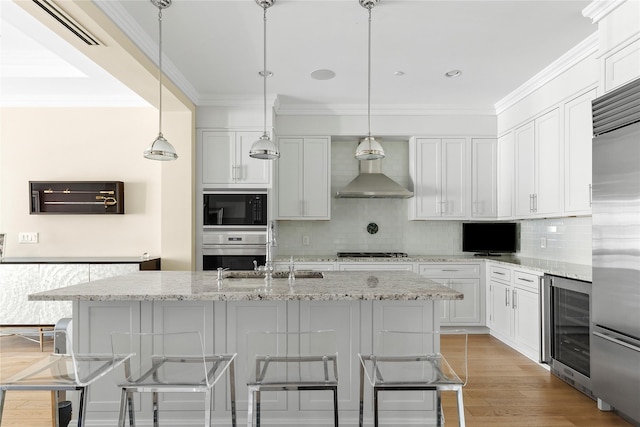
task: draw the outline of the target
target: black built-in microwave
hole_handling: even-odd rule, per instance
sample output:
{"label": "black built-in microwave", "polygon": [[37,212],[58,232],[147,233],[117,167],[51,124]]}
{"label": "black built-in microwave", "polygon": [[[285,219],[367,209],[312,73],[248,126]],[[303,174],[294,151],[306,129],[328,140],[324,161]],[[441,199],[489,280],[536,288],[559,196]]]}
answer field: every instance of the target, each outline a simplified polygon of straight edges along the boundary
{"label": "black built-in microwave", "polygon": [[267,224],[267,194],[259,192],[215,192],[204,192],[203,197],[203,225],[206,227],[217,227],[232,226],[236,227],[251,226],[261,226],[265,227]]}

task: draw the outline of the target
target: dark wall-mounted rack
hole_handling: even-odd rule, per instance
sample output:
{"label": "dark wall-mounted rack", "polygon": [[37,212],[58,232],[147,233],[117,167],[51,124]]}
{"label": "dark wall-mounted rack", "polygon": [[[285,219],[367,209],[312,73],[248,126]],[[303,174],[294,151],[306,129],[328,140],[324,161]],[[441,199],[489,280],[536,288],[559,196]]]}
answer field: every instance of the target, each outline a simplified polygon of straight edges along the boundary
{"label": "dark wall-mounted rack", "polygon": [[124,214],[124,183],[120,181],[51,181],[45,182],[29,181],[30,199],[30,214]]}

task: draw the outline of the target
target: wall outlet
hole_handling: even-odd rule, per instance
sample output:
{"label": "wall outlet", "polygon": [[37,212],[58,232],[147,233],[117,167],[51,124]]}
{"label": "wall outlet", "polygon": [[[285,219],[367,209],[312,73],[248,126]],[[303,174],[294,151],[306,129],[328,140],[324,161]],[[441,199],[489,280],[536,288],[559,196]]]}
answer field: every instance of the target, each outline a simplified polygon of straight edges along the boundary
{"label": "wall outlet", "polygon": [[22,232],[18,234],[18,239],[20,244],[27,243],[38,243],[39,239],[39,236],[37,232]]}
{"label": "wall outlet", "polygon": [[310,243],[309,237],[308,235],[304,235],[303,237],[302,235],[302,243],[304,246],[308,246]]}
{"label": "wall outlet", "polygon": [[547,239],[545,237],[541,237],[540,242],[540,247],[542,248],[546,248],[547,244]]}

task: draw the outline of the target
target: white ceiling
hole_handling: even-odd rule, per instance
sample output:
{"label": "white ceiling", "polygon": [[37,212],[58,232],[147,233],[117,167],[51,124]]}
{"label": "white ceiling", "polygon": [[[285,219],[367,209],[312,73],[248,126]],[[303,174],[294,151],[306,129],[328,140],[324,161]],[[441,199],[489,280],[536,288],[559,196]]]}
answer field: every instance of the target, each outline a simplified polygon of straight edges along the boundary
{"label": "white ceiling", "polygon": [[[372,78],[371,101],[374,106],[442,108],[493,109],[496,103],[597,30],[596,26],[581,14],[590,0],[518,0],[484,1],[382,0],[372,11]],[[275,74],[267,80],[269,97],[277,96],[282,104],[323,108],[367,107],[367,11],[355,0],[278,0],[268,11],[268,49],[267,68]],[[163,66],[170,78],[198,105],[258,102],[262,95],[262,78],[257,74],[262,68],[262,9],[252,0],[173,0],[173,5],[163,12]],[[76,86],[95,93],[94,99],[114,100],[117,88],[103,84],[105,76],[77,58],[72,58],[59,43],[52,43],[51,37],[35,32],[24,23],[7,22],[3,11],[2,44],[2,94],[16,96],[22,91],[41,96],[61,85],[65,92]],[[150,58],[156,58],[158,34],[157,9],[147,0],[93,0]],[[23,62],[33,61],[36,53],[50,71],[59,73],[57,77],[33,75],[20,71]],[[309,74],[316,69],[331,69],[337,74],[334,79],[321,81],[312,79]],[[462,77],[448,79],[443,73],[453,69],[462,69]],[[11,67],[4,66],[10,56]],[[82,76],[71,75],[79,70]]]}

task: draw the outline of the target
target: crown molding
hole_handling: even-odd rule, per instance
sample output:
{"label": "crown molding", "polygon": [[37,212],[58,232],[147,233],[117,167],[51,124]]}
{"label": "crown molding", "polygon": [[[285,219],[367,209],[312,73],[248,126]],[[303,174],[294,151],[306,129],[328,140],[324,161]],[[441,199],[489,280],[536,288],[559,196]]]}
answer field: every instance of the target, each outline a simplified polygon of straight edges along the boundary
{"label": "crown molding", "polygon": [[500,100],[495,105],[495,111],[498,115],[548,83],[598,50],[598,45],[599,39],[597,31],[570,50],[512,92]]}
{"label": "crown molding", "polygon": [[615,9],[627,1],[628,0],[595,0],[582,10],[582,14],[583,16],[592,20],[592,23],[597,23],[609,14]]}
{"label": "crown molding", "polygon": [[[158,44],[150,38],[119,2],[113,1],[98,1],[94,2],[101,11],[106,14],[142,52],[158,66]],[[163,54],[163,74],[175,84],[193,104],[198,105],[199,93],[180,71],[170,59]]]}
{"label": "crown molding", "polygon": [[[407,104],[381,104],[371,106],[371,114],[378,116],[428,116],[439,115],[458,116],[481,115],[496,116],[495,110],[491,107],[462,105],[429,105]],[[278,103],[275,109],[277,115],[303,116],[316,115],[356,116],[367,115],[367,106],[359,104],[286,104]]]}

